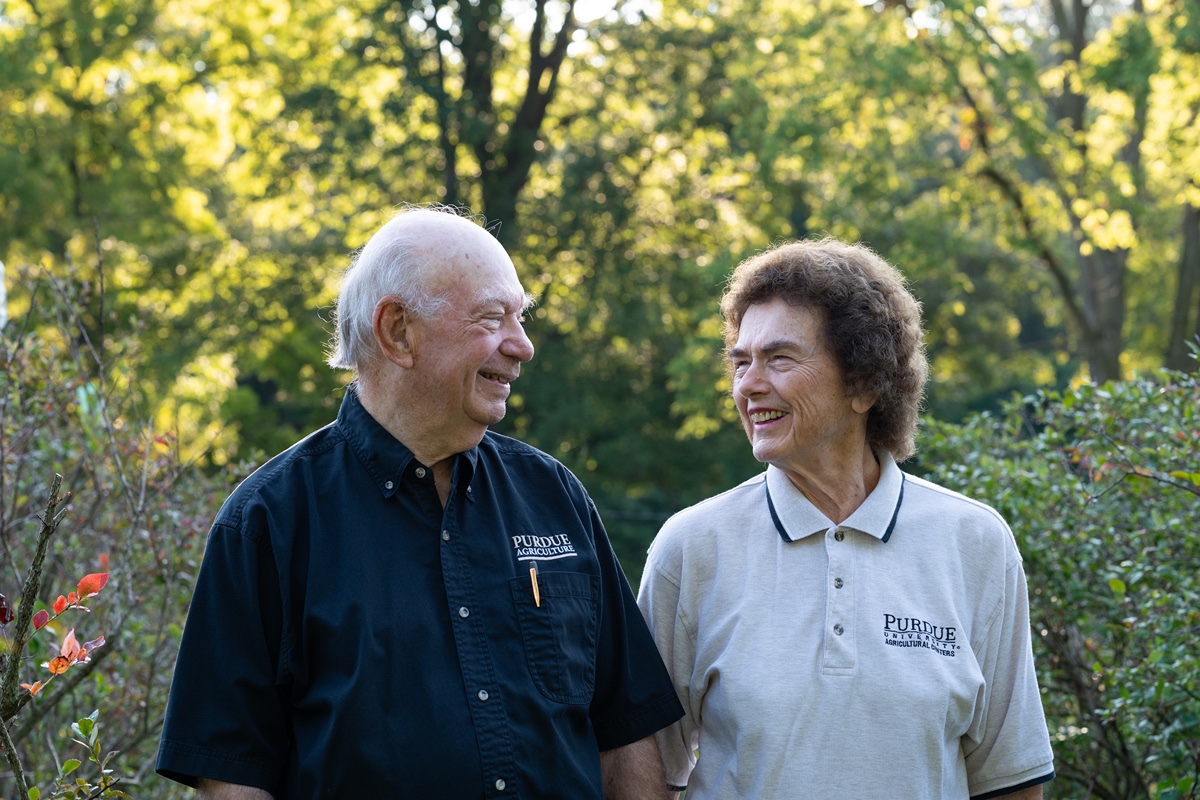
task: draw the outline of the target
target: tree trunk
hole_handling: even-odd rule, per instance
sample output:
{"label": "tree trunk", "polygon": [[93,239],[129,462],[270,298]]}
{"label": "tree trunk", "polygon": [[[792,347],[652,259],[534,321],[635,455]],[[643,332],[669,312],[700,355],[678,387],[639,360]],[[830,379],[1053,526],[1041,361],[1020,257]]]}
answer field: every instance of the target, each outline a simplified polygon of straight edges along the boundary
{"label": "tree trunk", "polygon": [[1087,255],[1079,254],[1080,286],[1083,296],[1083,307],[1086,324],[1083,333],[1083,343],[1092,381],[1099,383],[1122,378],[1120,359],[1123,348],[1123,327],[1125,311],[1125,292],[1124,285],[1128,250],[1096,250]]}
{"label": "tree trunk", "polygon": [[1189,203],[1183,210],[1183,242],[1178,264],[1177,280],[1171,325],[1169,330],[1165,364],[1170,369],[1185,371],[1196,371],[1200,364],[1193,356],[1188,344],[1200,337],[1200,208]]}

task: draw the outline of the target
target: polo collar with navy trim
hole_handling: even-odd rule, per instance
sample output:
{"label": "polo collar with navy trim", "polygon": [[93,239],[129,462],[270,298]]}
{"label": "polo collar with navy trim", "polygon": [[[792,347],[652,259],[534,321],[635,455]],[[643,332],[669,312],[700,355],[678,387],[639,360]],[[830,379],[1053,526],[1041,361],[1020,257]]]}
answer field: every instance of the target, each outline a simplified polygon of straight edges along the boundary
{"label": "polo collar with navy trim", "polygon": [[[413,472],[414,453],[398,440],[367,411],[358,397],[355,384],[350,384],[339,410],[336,424],[357,457],[385,497],[394,495],[405,476]],[[479,456],[478,447],[456,455],[456,483],[469,485],[474,475]]]}
{"label": "polo collar with navy trim", "polygon": [[854,529],[875,537],[885,543],[889,541],[896,524],[904,489],[904,475],[889,452],[876,455],[880,465],[880,476],[876,487],[861,505],[839,526],[818,510],[781,470],[773,466],[768,466],[764,483],[768,508],[777,531],[785,542],[794,542],[817,533],[823,533],[834,527]]}

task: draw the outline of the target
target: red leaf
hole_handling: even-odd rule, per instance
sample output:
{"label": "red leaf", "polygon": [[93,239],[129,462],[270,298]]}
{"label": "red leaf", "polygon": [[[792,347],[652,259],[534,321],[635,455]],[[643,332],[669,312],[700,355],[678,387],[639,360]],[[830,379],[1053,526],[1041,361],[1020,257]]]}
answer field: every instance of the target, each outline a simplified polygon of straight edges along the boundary
{"label": "red leaf", "polygon": [[71,664],[71,659],[60,655],[51,660],[47,665],[48,670],[53,674],[61,674],[67,671]]}
{"label": "red leaf", "polygon": [[38,630],[43,627],[48,623],[50,617],[48,612],[43,609],[35,613],[32,620],[34,630]]}
{"label": "red leaf", "polygon": [[88,655],[95,649],[105,644],[105,640],[103,636],[99,636],[99,637],[84,644],[83,649]]}
{"label": "red leaf", "polygon": [[68,606],[78,604],[80,598],[76,592],[69,592],[66,599]]}
{"label": "red leaf", "polygon": [[5,625],[12,621],[14,616],[12,610],[3,594],[0,594],[0,625]]}
{"label": "red leaf", "polygon": [[67,608],[68,602],[64,597],[60,595],[53,605],[54,614],[57,615],[61,614]]}
{"label": "red leaf", "polygon": [[[85,599],[96,594],[106,585],[109,576],[108,573],[93,573],[86,576],[80,580],[77,588],[80,599]],[[102,558],[106,563],[107,557],[106,555]]]}
{"label": "red leaf", "polygon": [[101,569],[107,569],[108,567],[110,558],[108,553],[101,553],[98,558],[99,565]]}
{"label": "red leaf", "polygon": [[32,696],[36,696],[44,684],[42,681],[37,681],[33,684],[21,683],[20,686],[28,690]]}

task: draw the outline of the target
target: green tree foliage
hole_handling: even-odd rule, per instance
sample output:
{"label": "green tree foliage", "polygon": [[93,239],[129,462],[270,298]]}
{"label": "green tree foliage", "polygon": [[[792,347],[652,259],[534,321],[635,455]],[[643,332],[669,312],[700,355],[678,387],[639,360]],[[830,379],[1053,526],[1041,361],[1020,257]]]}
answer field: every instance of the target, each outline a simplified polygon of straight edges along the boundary
{"label": "green tree foliage", "polygon": [[1052,790],[1055,797],[1156,798],[1171,800],[1200,797],[1200,666],[1194,644],[1200,633],[1200,462],[1200,382],[1194,374],[1160,372],[1117,383],[1039,395],[1008,406],[1001,416],[981,415],[960,426],[933,423],[923,436],[919,466],[931,479],[995,506],[1010,522],[1022,551],[1030,589],[1035,652],[1054,741],[1058,778]]}
{"label": "green tree foliage", "polygon": [[[878,8],[902,14],[915,44],[945,71],[944,106],[957,109],[956,125],[965,156],[956,182],[963,199],[1003,209],[1007,246],[1030,255],[1053,281],[1059,313],[1069,323],[1077,350],[1086,360],[1091,378],[1100,381],[1122,377],[1128,365],[1161,364],[1165,355],[1178,368],[1188,367],[1183,344],[1196,334],[1200,303],[1196,287],[1196,173],[1200,72],[1195,42],[1200,10],[1191,2],[1144,3],[1023,0],[987,3],[954,2],[932,4],[879,2]],[[1170,331],[1157,321],[1175,315]]]}

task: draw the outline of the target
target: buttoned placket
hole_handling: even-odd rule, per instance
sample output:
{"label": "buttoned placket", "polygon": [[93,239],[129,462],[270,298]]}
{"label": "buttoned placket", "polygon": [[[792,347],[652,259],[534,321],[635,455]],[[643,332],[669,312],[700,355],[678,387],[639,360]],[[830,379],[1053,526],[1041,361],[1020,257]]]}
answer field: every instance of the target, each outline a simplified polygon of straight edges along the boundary
{"label": "buttoned placket", "polygon": [[825,532],[825,545],[827,557],[825,643],[822,673],[829,675],[845,675],[853,673],[856,663],[855,624],[854,532],[839,526],[834,526]]}
{"label": "buttoned placket", "polygon": [[459,525],[466,507],[459,497],[458,482],[459,466],[456,462],[446,507],[443,513],[440,539],[442,572],[449,611],[465,689],[480,751],[480,760],[486,797],[514,797],[516,793],[514,761],[509,724],[488,643],[486,624],[487,610],[479,608],[462,529]]}

